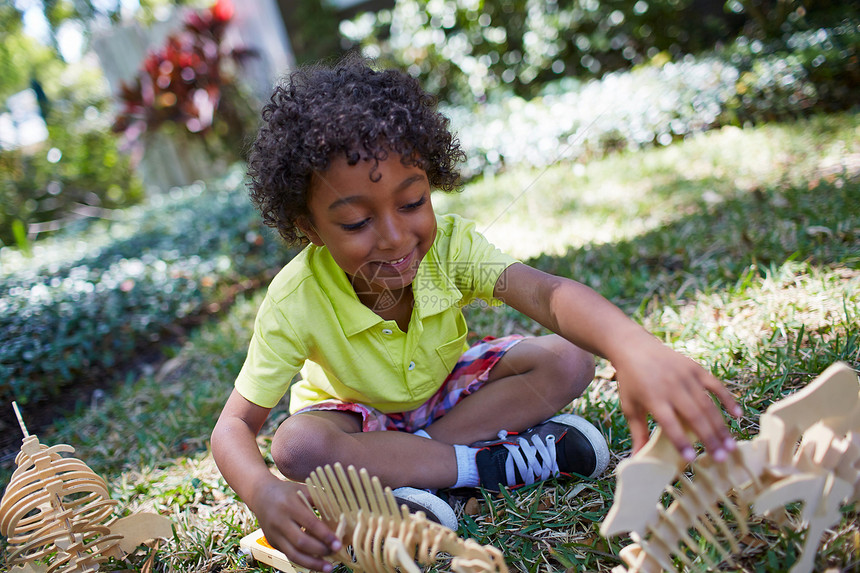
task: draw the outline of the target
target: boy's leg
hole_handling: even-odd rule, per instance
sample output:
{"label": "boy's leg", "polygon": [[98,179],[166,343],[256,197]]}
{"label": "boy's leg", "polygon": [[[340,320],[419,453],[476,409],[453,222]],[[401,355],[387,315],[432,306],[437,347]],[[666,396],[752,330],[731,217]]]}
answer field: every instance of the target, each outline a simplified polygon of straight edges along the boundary
{"label": "boy's leg", "polygon": [[396,431],[382,431],[362,432],[362,420],[360,414],[338,411],[308,411],[290,416],[276,431],[271,448],[273,459],[280,472],[293,481],[304,481],[316,467],[339,462],[345,467],[352,465],[358,468],[366,468],[370,474],[379,477],[383,484],[396,488],[405,485],[421,488],[443,488],[452,486],[457,480],[457,466],[454,448],[446,443]]}
{"label": "boy's leg", "polygon": [[435,440],[451,444],[467,444],[494,438],[500,430],[519,432],[547,420],[582,394],[594,376],[594,356],[556,335],[526,338],[509,349],[489,373],[488,383],[461,401],[443,416],[426,428],[427,433]]}
{"label": "boy's leg", "polygon": [[490,370],[487,384],[461,401],[443,416],[425,429],[432,439],[394,431],[361,432],[362,420],[360,414],[338,411],[310,411],[291,416],[278,429],[272,442],[272,455],[280,471],[291,480],[303,481],[316,467],[338,461],[347,466],[363,467],[393,488],[406,485],[421,488],[446,488],[458,483],[458,459],[453,444],[468,444],[495,437],[500,430],[517,432],[545,421],[581,394],[594,376],[593,356],[558,336],[550,335],[545,337],[524,339],[509,349]]}

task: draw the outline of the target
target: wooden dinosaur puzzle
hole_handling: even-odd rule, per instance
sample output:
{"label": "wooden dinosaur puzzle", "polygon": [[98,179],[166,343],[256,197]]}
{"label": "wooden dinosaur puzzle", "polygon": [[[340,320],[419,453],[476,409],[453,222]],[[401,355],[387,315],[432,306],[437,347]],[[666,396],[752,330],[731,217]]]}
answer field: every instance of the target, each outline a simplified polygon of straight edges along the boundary
{"label": "wooden dinosaur puzzle", "polygon": [[733,567],[733,556],[740,554],[751,515],[768,518],[779,524],[786,522],[786,504],[803,501],[801,517],[806,537],[791,573],[807,573],[813,569],[816,548],[825,530],[840,521],[840,506],[860,500],[860,381],[854,371],[843,363],[832,365],[805,388],[774,404],[761,416],[759,436],[741,443],[725,463],[717,463],[705,452],[689,465],[658,429],[643,449],[618,465],[615,501],[600,530],[605,537],[628,533],[634,542],[619,553],[626,566],[617,566],[612,573],[652,573],[685,567],[691,570],[716,569],[717,565],[694,535],[714,549],[718,559]]}
{"label": "wooden dinosaur puzzle", "polygon": [[[428,565],[436,561],[440,552],[452,556],[451,570],[457,573],[507,573],[508,569],[499,550],[491,546],[483,546],[470,539],[462,539],[452,530],[427,519],[422,511],[412,515],[405,506],[398,506],[390,488],[383,488],[378,478],[372,477],[363,469],[359,471],[351,466],[345,470],[340,464],[316,469],[306,481],[313,503],[325,523],[331,527],[344,542],[344,547],[332,558],[355,572],[379,573],[399,571],[418,573],[422,570],[417,565]],[[298,569],[290,564],[282,553],[269,550],[259,531],[242,540],[242,545],[257,559],[289,573]],[[310,507],[311,500],[304,499]]]}
{"label": "wooden dinosaur puzzle", "polygon": [[10,573],[88,573],[98,571],[99,565],[111,557],[123,558],[145,541],[172,537],[171,520],[157,514],[140,513],[117,519],[113,518],[113,511],[118,502],[110,498],[105,481],[79,459],[59,455],[73,453],[75,449],[67,445],[48,446],[41,444],[36,436],[28,434],[17,407],[13,403],[24,437],[21,449],[15,461],[17,466],[0,501],[0,532],[7,538],[9,555],[7,562]]}

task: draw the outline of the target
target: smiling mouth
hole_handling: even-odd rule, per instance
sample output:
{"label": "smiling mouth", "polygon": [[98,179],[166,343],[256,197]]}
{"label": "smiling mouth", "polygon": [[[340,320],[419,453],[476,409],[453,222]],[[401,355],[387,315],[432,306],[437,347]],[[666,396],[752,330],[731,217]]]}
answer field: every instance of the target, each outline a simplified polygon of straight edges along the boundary
{"label": "smiling mouth", "polygon": [[413,252],[408,253],[408,254],[396,259],[381,261],[377,261],[376,263],[379,267],[384,268],[391,269],[399,273],[405,272],[410,265],[413,258]]}

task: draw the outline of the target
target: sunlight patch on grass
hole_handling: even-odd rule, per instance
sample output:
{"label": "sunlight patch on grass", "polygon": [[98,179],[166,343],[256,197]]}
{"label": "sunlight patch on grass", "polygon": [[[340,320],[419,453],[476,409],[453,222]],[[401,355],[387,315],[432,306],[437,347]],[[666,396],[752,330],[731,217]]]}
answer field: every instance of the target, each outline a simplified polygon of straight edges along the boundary
{"label": "sunlight patch on grass", "polygon": [[740,439],[748,439],[758,431],[758,419],[770,403],[800,389],[833,362],[844,361],[857,370],[860,364],[860,270],[843,267],[817,267],[808,263],[789,262],[759,275],[754,267],[732,288],[710,293],[700,293],[687,301],[668,300],[643,312],[643,325],[678,351],[704,364],[727,385],[744,409],[745,417],[732,423]]}
{"label": "sunlight patch on grass", "polygon": [[455,212],[478,222],[478,228],[499,248],[521,258],[530,258],[540,254],[559,255],[569,248],[629,239],[674,221],[705,206],[714,206],[729,198],[778,185],[791,185],[835,172],[860,172],[860,163],[855,155],[860,151],[860,114],[813,119],[789,125],[772,125],[749,129],[730,127],[702,134],[669,147],[616,155],[587,164],[557,164],[544,170],[513,168],[505,173],[476,181],[457,194],[434,193],[433,199],[437,213]]}
{"label": "sunlight patch on grass", "polygon": [[675,345],[691,356],[709,358],[707,350],[718,348],[724,353],[728,347],[734,352],[743,351],[747,358],[759,352],[763,341],[769,344],[782,343],[793,333],[798,333],[802,328],[807,334],[817,333],[826,338],[833,335],[838,325],[856,323],[860,318],[860,270],[839,267],[821,269],[805,264],[788,262],[780,268],[768,270],[763,278],[749,282],[748,274],[736,288],[698,296],[679,307],[666,305],[647,316],[643,324],[649,330],[671,338]]}

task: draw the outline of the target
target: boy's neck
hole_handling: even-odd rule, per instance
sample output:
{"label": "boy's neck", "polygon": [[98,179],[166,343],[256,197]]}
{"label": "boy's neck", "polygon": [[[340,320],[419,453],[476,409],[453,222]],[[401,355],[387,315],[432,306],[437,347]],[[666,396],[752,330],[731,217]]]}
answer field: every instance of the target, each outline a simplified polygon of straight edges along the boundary
{"label": "boy's neck", "polygon": [[360,301],[377,315],[386,320],[394,320],[402,332],[407,332],[411,317],[414,299],[411,285],[397,291],[387,290],[381,293],[373,292],[357,293]]}

